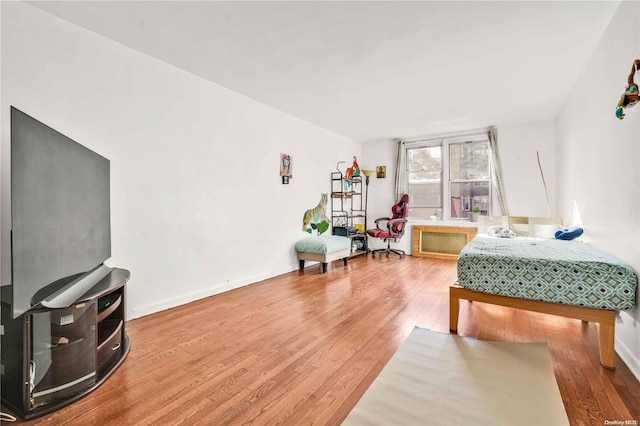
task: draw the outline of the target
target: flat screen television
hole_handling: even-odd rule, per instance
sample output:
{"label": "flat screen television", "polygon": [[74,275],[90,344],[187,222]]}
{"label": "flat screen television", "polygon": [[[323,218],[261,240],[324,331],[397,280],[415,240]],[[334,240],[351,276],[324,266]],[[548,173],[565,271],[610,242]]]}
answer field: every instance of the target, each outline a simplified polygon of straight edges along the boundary
{"label": "flat screen television", "polygon": [[11,106],[11,222],[12,312],[14,319],[35,307],[44,306],[53,308],[69,306],[95,283],[96,273],[100,278],[108,273],[103,263],[111,256],[110,223],[110,163],[107,159],[15,108]]}

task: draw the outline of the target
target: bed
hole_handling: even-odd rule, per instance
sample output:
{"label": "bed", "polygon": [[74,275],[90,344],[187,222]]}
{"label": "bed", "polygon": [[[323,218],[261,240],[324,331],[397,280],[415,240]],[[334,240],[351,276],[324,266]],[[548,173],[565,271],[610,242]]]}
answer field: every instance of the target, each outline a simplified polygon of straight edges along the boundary
{"label": "bed", "polygon": [[[600,362],[605,367],[614,369],[615,312],[621,310],[631,310],[635,305],[637,278],[633,270],[617,258],[580,241],[567,241],[550,238],[537,238],[530,224],[519,222],[528,228],[528,233],[514,238],[499,238],[480,233],[461,251],[458,261],[458,281],[450,289],[450,331],[456,333],[461,298],[462,299],[563,316],[598,323]],[[547,220],[545,225],[554,225]],[[541,222],[533,219],[534,224]],[[511,227],[507,218],[507,226]]]}

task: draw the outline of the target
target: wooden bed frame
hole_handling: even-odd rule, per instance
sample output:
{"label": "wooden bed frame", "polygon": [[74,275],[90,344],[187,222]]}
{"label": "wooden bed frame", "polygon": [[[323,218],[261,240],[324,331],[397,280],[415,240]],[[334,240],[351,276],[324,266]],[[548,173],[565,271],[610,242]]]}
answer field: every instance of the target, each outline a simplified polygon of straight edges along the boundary
{"label": "wooden bed frame", "polygon": [[566,219],[557,217],[536,217],[514,216],[488,216],[480,215],[478,218],[478,233],[485,233],[490,226],[501,226],[512,230],[521,236],[538,237],[553,237],[553,235],[544,235],[544,227],[562,227],[566,226],[568,222]]}
{"label": "wooden bed frame", "polygon": [[484,293],[464,288],[453,284],[450,288],[450,332],[457,334],[459,312],[460,306],[460,299],[485,303],[542,313],[550,314],[587,321],[596,322],[598,326],[599,353],[601,365],[606,368],[615,369],[614,363],[615,355],[614,343],[615,335],[615,311],[568,305],[510,297]]}
{"label": "wooden bed frame", "polygon": [[[511,297],[479,292],[461,287],[456,283],[450,287],[450,331],[457,334],[458,319],[461,299],[497,305],[536,312],[555,315],[598,323],[599,354],[601,365],[606,368],[615,369],[614,365],[615,353],[614,345],[615,335],[615,317],[616,311],[576,306]],[[479,233],[484,233],[489,226],[503,226],[510,229],[514,229],[520,226],[527,230],[521,234],[531,236],[540,236],[537,227],[543,225],[562,226],[566,224],[566,220],[558,218],[521,217],[505,216],[479,216]]]}

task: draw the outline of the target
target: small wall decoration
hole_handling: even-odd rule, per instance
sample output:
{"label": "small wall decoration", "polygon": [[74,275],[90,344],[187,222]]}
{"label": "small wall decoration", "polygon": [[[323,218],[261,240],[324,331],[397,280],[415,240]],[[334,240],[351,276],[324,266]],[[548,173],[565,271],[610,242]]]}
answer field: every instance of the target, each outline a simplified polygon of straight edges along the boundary
{"label": "small wall decoration", "polygon": [[625,91],[622,95],[616,106],[616,117],[621,120],[624,119],[625,115],[623,109],[631,108],[640,102],[640,97],[638,85],[634,81],[634,77],[636,70],[640,70],[640,59],[636,59],[632,65],[631,73],[629,74],[627,84]]}
{"label": "small wall decoration", "polygon": [[326,214],[326,207],[328,199],[328,193],[322,193],[319,204],[313,208],[306,211],[303,216],[303,222],[302,231],[311,234],[315,229],[319,235],[323,233],[329,229],[330,222]]}
{"label": "small wall decoration", "polygon": [[377,166],[376,169],[376,177],[379,178],[386,178],[386,166]]}
{"label": "small wall decoration", "polygon": [[280,156],[280,175],[282,178],[282,184],[289,184],[289,179],[292,178],[292,160],[290,155],[281,153]]}

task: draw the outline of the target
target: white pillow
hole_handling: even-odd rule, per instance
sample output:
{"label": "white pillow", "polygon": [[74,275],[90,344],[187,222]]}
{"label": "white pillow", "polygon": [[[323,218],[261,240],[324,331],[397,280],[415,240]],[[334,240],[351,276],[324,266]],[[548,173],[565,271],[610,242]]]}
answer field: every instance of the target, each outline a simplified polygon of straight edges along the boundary
{"label": "white pillow", "polygon": [[517,234],[513,231],[504,227],[500,226],[492,226],[487,229],[486,234],[489,236],[503,238],[515,238]]}

